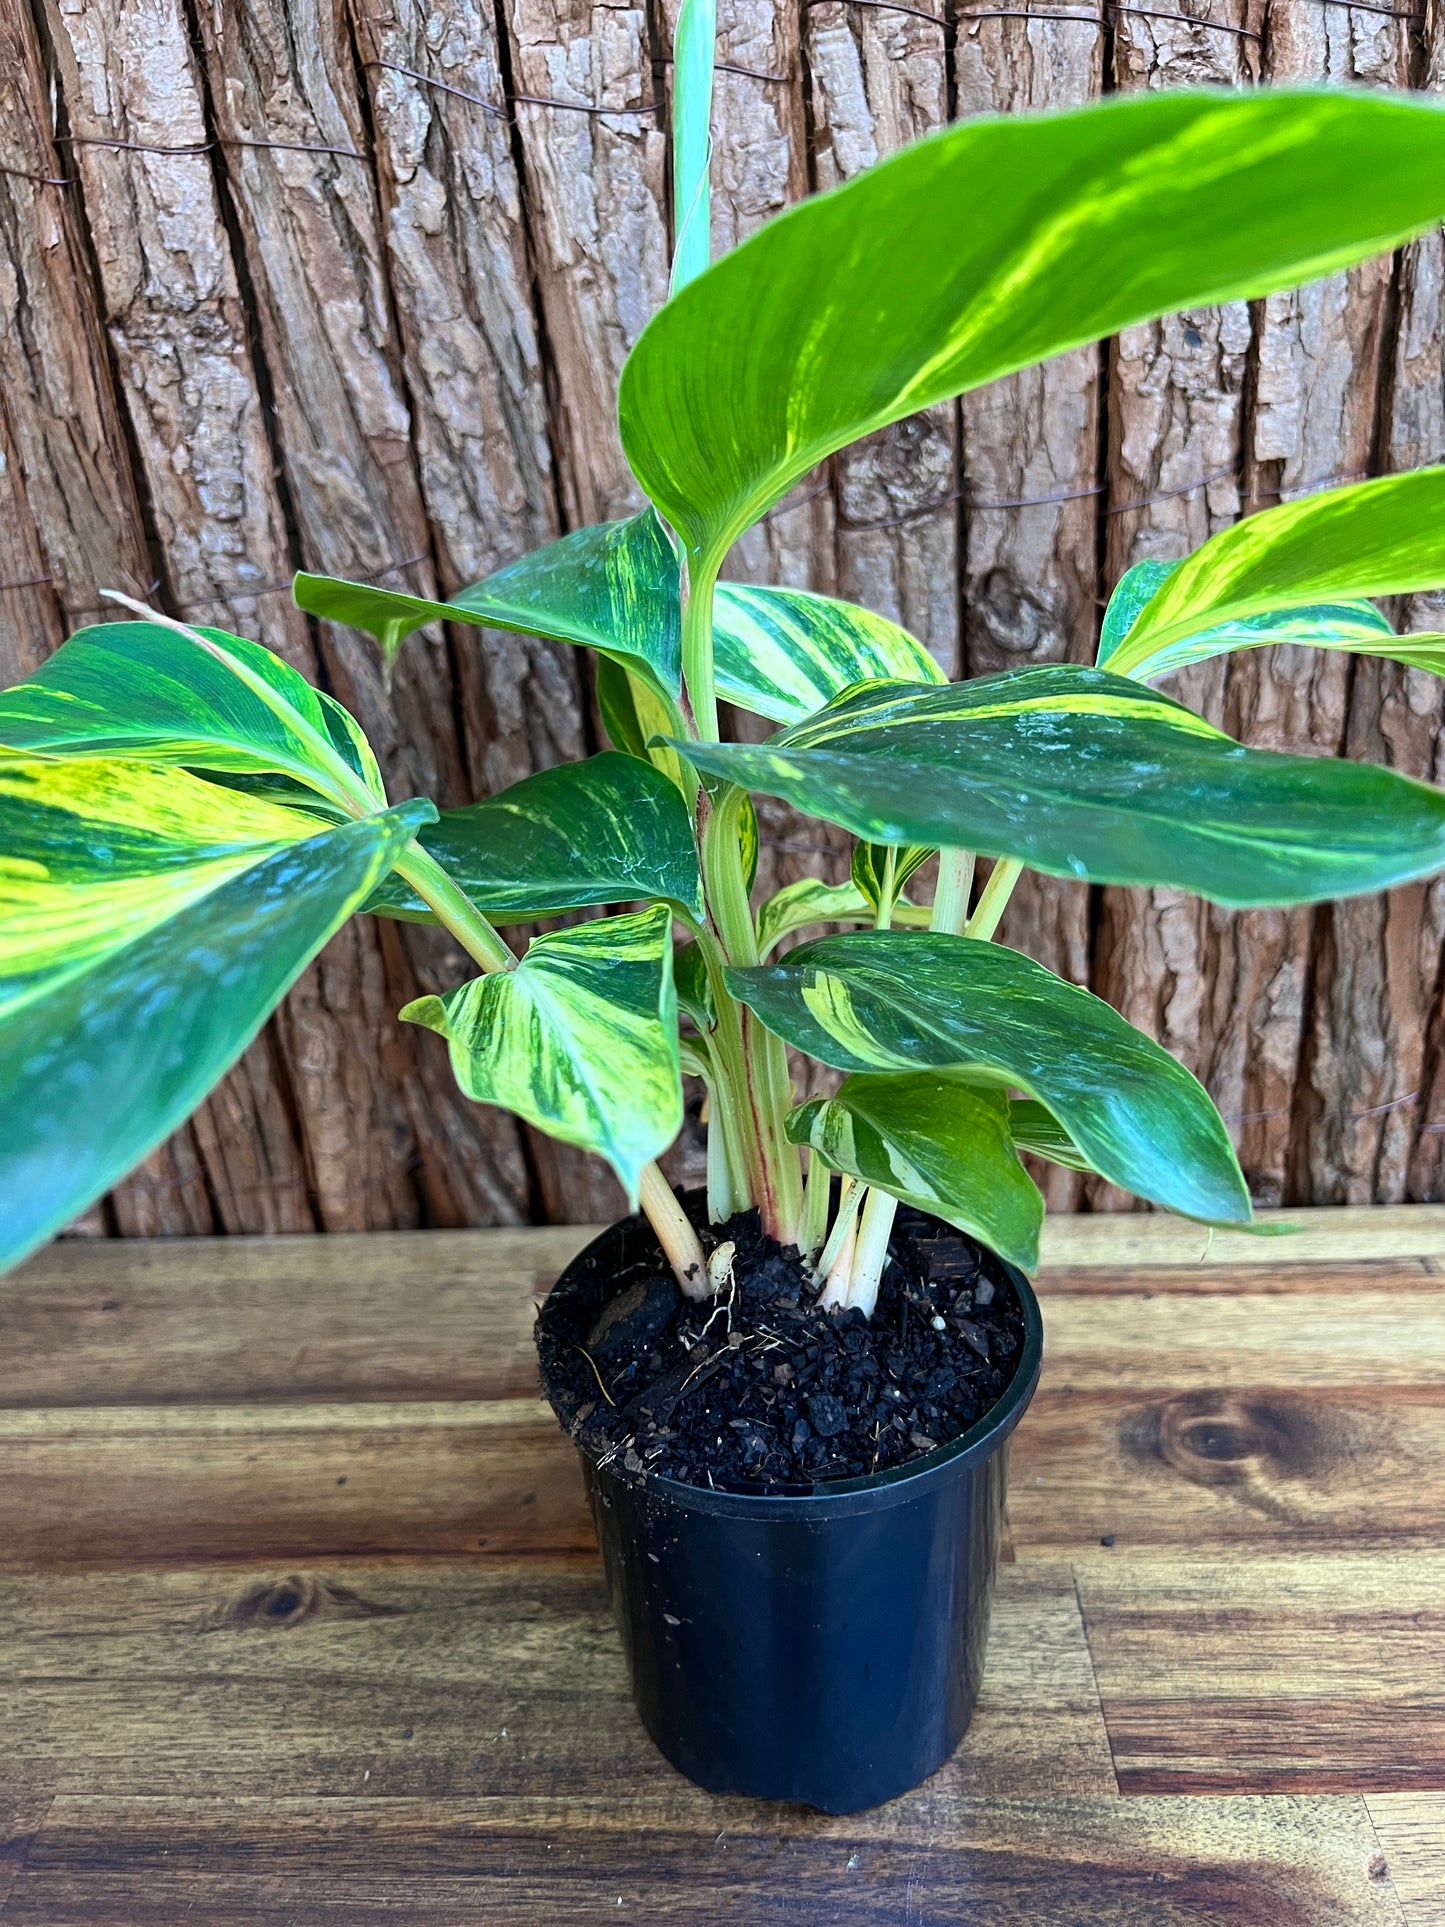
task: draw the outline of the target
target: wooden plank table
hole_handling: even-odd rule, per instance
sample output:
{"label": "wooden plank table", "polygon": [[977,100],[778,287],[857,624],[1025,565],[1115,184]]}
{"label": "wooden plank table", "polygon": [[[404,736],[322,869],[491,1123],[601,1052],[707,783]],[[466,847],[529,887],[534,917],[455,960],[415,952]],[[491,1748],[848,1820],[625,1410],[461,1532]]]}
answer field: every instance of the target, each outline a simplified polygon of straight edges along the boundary
{"label": "wooden plank table", "polygon": [[1014,1447],[1006,1547],[982,1703],[961,1753],[915,1796],[847,1820],[702,1795],[656,1756],[632,1713],[571,1451],[535,1398],[529,1331],[533,1303],[585,1234],[571,1230],[56,1246],[0,1286],[0,1921],[7,1927],[113,1922],[115,1927],[365,1927],[365,1923],[975,1923],[990,1926],[1445,1924],[1445,1207],[1299,1213],[1299,1235],[1267,1244],[1150,1218],[1056,1220],[1046,1234],[1044,1381]]}

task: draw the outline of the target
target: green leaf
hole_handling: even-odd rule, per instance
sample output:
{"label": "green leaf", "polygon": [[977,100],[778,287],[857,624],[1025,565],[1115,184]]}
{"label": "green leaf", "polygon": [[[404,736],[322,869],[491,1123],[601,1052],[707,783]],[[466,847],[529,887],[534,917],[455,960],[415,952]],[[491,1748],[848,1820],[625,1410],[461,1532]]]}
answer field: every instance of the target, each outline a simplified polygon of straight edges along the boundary
{"label": "green leaf", "polygon": [[269,855],[328,826],[315,816],[232,793],[184,771],[93,759],[34,761],[0,756],[0,1016],[92,968],[100,957],[129,943]]}
{"label": "green leaf", "polygon": [[1129,567],[1120,579],[1109,599],[1103,619],[1095,667],[1111,666],[1111,659],[1145,607],[1169,576],[1180,566],[1179,560],[1163,560],[1150,558]]}
{"label": "green leaf", "polygon": [[679,567],[666,531],[651,509],[629,519],[580,529],[500,569],[448,602],[435,601],[328,577],[299,573],[292,588],[301,609],[375,635],[390,663],[406,635],[430,622],[444,620],[534,635],[592,648],[616,660],[668,701],[680,690]]}
{"label": "green leaf", "polygon": [[[1099,659],[1115,673],[1150,678],[1206,657],[1277,640],[1379,655],[1433,669],[1445,660],[1445,639],[1433,636],[1393,638],[1387,622],[1358,598],[1423,592],[1445,585],[1445,467],[1435,467],[1328,491],[1246,518],[1208,540],[1185,561],[1163,568],[1151,595],[1143,596],[1146,581],[1130,587],[1115,623],[1107,621]],[[1274,626],[1261,633],[1260,619],[1273,619]],[[1130,580],[1127,575],[1114,594],[1120,598]],[[1313,618],[1317,634],[1304,633]]]}
{"label": "green leaf", "polygon": [[1051,664],[937,689],[880,684],[850,692],[815,718],[756,746],[673,742],[701,770],[788,801],[872,841],[957,846],[1019,860],[1043,872],[1105,883],[1175,887],[1231,905],[1299,903],[1379,890],[1445,867],[1445,792],[1374,766],[1245,749],[1173,700],[1105,671]]}
{"label": "green leaf", "polygon": [[1059,1122],[1045,1106],[1032,1099],[1014,1099],[1009,1106],[1009,1126],[1011,1136],[1017,1151],[1030,1153],[1067,1168],[1090,1174],[1095,1169]]}
{"label": "green leaf", "polygon": [[595,686],[599,713],[609,740],[616,749],[657,766],[682,790],[685,780],[682,763],[660,740],[676,724],[677,710],[669,700],[662,698],[644,678],[632,674],[610,656],[597,656],[595,667]]}
{"label": "green leaf", "polygon": [[805,877],[784,886],[760,906],[756,921],[759,952],[764,958],[783,937],[797,929],[820,923],[873,921],[874,909],[853,883],[830,885],[816,878]]}
{"label": "green leaf", "polygon": [[932,847],[916,845],[899,846],[861,842],[855,847],[851,867],[851,878],[854,886],[876,913],[887,888],[887,863],[891,851],[894,857],[894,871],[891,887],[891,898],[895,901],[907,882],[933,853]]}
{"label": "green leaf", "polygon": [[802,945],[780,963],[728,971],[728,984],[780,1037],[823,1062],[848,1071],[961,1070],[977,1081],[1018,1088],[1046,1105],[1099,1172],[1138,1195],[1194,1218],[1235,1223],[1251,1219],[1250,1201],[1225,1128],[1207,1094],[1186,1069],[1101,1001],[1003,946],[962,937],[889,930],[828,937]]}
{"label": "green leaf", "polygon": [[[679,730],[674,701],[680,690],[680,571],[675,553],[656,515],[649,508],[630,520],[584,529],[512,564],[445,604],[318,575],[297,575],[293,589],[299,607],[376,635],[391,660],[405,635],[433,620],[444,619],[518,631],[596,649],[650,689],[667,718],[628,716],[622,685],[614,678],[598,679],[604,720],[615,745],[637,754],[651,733]],[[938,682],[944,678],[920,643],[897,625],[860,607],[802,591],[726,583],[717,586],[714,604],[716,686],[720,697],[779,723],[801,720],[858,680],[884,676]]]}
{"label": "green leaf", "polygon": [[[652,764],[612,750],[534,774],[496,796],[468,807],[444,812],[417,839],[490,920],[515,923],[576,908],[658,898],[697,920],[702,914],[701,886],[690,820],[677,786]],[[384,879],[364,908],[412,921],[435,922],[434,914],[395,872]]]}
{"label": "green leaf", "polygon": [[881,678],[941,683],[947,679],[918,641],[897,625],[858,606],[801,591],[720,582],[715,592],[714,617],[715,680],[719,697],[779,723],[800,722],[857,682]]}
{"label": "green leaf", "polygon": [[957,1226],[1010,1262],[1030,1272],[1036,1269],[1044,1201],[1017,1158],[1009,1134],[1009,1104],[1002,1091],[979,1088],[944,1074],[915,1072],[899,1075],[859,1075],[846,1079],[833,1099],[817,1098],[789,1114],[785,1128],[791,1142],[809,1144],[830,1166]]}
{"label": "green leaf", "polygon": [[673,196],[675,244],[670,285],[674,292],[706,268],[710,257],[710,199],[711,113],[716,34],[716,0],[684,0],[677,21],[673,52]]}
{"label": "green leaf", "polygon": [[401,1017],[435,1030],[448,1039],[453,1071],[465,1096],[507,1108],[554,1137],[604,1156],[616,1171],[635,1209],[640,1169],[670,1145],[682,1121],[676,999],[672,975],[671,910],[661,905],[647,911],[598,921],[536,938],[516,969],[473,980],[445,998],[423,997],[404,1008]]}
{"label": "green leaf", "polygon": [[385,794],[376,762],[363,734],[347,712],[262,645],[209,628],[197,630],[229,660],[223,661],[175,629],[159,624],[121,621],[78,631],[27,680],[0,693],[0,749],[35,755],[133,760],[227,772],[283,772],[309,789],[335,790],[334,769],[337,761],[372,802],[385,804]]}
{"label": "green leaf", "polygon": [[[0,867],[7,955],[2,967],[15,1001],[0,1021],[0,1267],[13,1264],[91,1203],[178,1126],[240,1055],[287,989],[431,815],[432,805],[418,802],[270,849],[258,841],[246,862],[212,854],[197,859],[211,887],[200,890],[163,830],[157,833],[150,880],[175,884],[165,911],[137,904],[147,875],[143,844],[152,796],[137,777],[132,821],[117,796],[108,816],[77,806],[73,829],[52,819],[49,859],[6,857]],[[4,847],[9,852],[17,813],[32,806],[37,819],[67,813],[57,791],[26,806],[13,766],[6,765]],[[47,985],[40,970],[45,938],[34,892],[44,885],[50,893],[53,975]],[[172,769],[162,779],[182,804],[205,808],[187,788],[225,794]],[[116,918],[118,942],[98,943],[93,925],[108,906]],[[114,881],[104,874],[112,851],[122,874]],[[246,806],[232,796],[226,808],[238,820]],[[82,968],[68,946],[79,932]],[[193,847],[214,852],[217,844],[201,840]]]}
{"label": "green leaf", "polygon": [[646,326],[623,371],[619,404],[623,445],[638,481],[707,572],[746,528],[823,457],[881,426],[1010,372],[1152,316],[1289,287],[1393,248],[1445,216],[1445,121],[1434,106],[1367,92],[1261,90],[1250,93],[1144,93],[1061,114],[973,118],[908,147],[845,185],[787,211],[680,291]]}

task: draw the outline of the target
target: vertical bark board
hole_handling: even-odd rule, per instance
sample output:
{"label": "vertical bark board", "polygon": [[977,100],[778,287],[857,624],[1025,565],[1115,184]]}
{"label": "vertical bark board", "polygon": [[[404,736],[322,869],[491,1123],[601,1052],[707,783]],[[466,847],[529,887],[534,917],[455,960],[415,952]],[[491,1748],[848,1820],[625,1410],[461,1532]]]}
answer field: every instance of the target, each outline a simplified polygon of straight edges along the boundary
{"label": "vertical bark board", "polygon": [[[1314,981],[1288,1127],[1290,1170],[1284,1170],[1285,1127],[1273,1121],[1268,1156],[1271,1195],[1287,1185],[1301,1202],[1402,1194],[1409,1139],[1409,1109],[1356,1118],[1413,1090],[1418,1084],[1426,1007],[1436,979],[1421,893],[1416,891],[1247,923],[1264,925],[1255,948],[1279,941],[1280,967]],[[1249,493],[1256,506],[1364,476],[1375,466],[1382,356],[1389,316],[1392,264],[1386,256],[1263,304],[1258,334],[1256,403],[1249,450]],[[1416,714],[1403,676],[1374,666],[1284,650],[1255,653],[1230,665],[1228,727],[1265,746],[1375,756],[1417,770],[1430,767],[1429,720]],[[1273,83],[1319,79],[1402,88],[1410,81],[1409,25],[1400,18],[1317,4],[1317,0],[1281,0],[1271,11],[1266,70]],[[1310,931],[1319,933],[1318,953],[1311,955]]]}
{"label": "vertical bark board", "polygon": [[625,356],[667,293],[668,252],[664,194],[665,141],[653,98],[652,60],[646,14],[641,4],[595,8],[586,0],[510,0],[511,62],[518,93],[561,105],[516,102],[542,305],[557,372],[556,427],[563,498],[569,523],[579,525],[617,516],[639,508],[642,498],[623,457],[616,427],[615,394]]}
{"label": "vertical bark board", "polygon": [[[14,551],[0,567],[0,583],[49,574],[50,584],[6,595],[11,628],[3,648],[6,674],[25,674],[62,639],[53,616],[57,605],[66,628],[97,618],[97,585],[144,589],[149,577],[145,537],[115,404],[72,187],[46,184],[74,179],[72,151],[57,152],[49,136],[50,110],[32,18],[24,0],[0,0],[0,151],[8,171],[0,177],[0,374],[14,472],[10,484],[29,504],[5,516],[2,540]],[[21,516],[33,533],[21,541]]]}
{"label": "vertical bark board", "polygon": [[[383,11],[356,7],[358,41],[368,77],[391,282],[400,323],[420,485],[436,537],[441,586],[452,592],[559,534],[557,476],[548,437],[544,362],[511,128],[504,113],[504,57],[493,12],[468,0],[438,6],[402,0]],[[451,640],[470,793],[491,795],[537,770],[587,753],[581,661],[566,647],[497,632],[462,629]],[[519,1126],[499,1111],[468,1105],[454,1089],[445,1057],[423,1038],[411,1077],[423,1145],[437,1144],[420,1174],[430,1214],[445,1223],[525,1218],[531,1197]],[[601,1164],[527,1131],[544,1211],[549,1215],[607,1215],[617,1196]],[[421,931],[394,933],[426,989],[449,989],[470,967]]]}
{"label": "vertical bark board", "polygon": [[[393,322],[383,237],[345,13],[325,0],[251,0],[245,7],[211,4],[200,17],[211,105],[276,413],[275,435],[302,561],[325,572],[368,579],[408,560],[410,582],[434,590],[428,528]],[[346,1218],[361,1210],[372,1158],[397,1156],[394,1184],[410,1193],[409,1165],[423,1193],[466,1222],[515,1216],[525,1208],[526,1184],[514,1120],[454,1103],[449,1063],[424,1035],[397,1027],[395,1012],[420,986],[455,982],[470,970],[449,940],[421,929],[396,938],[382,958],[380,928],[362,921],[335,939],[346,970],[327,955],[281,1021],[288,1042],[329,1090],[347,1098],[309,1121],[316,1186],[326,1212]],[[320,648],[329,686],[358,718],[377,752],[392,796],[424,794],[447,806],[473,800],[459,699],[446,640],[435,633],[408,641],[389,687],[371,639],[323,623]],[[493,651],[468,638],[469,686],[487,689]],[[389,1116],[364,1101],[368,1073],[388,1092]],[[359,1146],[351,1118],[380,1130],[375,1147]],[[347,1006],[347,971],[373,995]],[[312,1031],[318,1020],[332,1030],[331,1047],[318,1053]],[[404,1092],[415,1141],[399,1127]],[[527,663],[526,650],[502,650],[503,661]],[[335,1048],[347,1026],[353,1033],[350,1053]]]}
{"label": "vertical bark board", "polygon": [[[1181,892],[1103,892],[1095,971],[1097,988],[1135,1023],[1186,1061],[1208,1085],[1229,1121],[1255,1196],[1276,1202],[1281,1191],[1303,987],[1302,941],[1307,914],[1231,917]],[[1245,394],[1254,337],[1249,309],[1238,303],[1184,313],[1123,331],[1110,350],[1109,493],[1105,537],[1105,593],[1138,560],[1181,557],[1237,518],[1242,506],[1240,474],[1245,460]],[[1260,76],[1263,11],[1256,0],[1233,0],[1217,12],[1220,27],[1121,14],[1116,29],[1116,80],[1123,91],[1183,84],[1250,85]],[[1220,724],[1225,724],[1226,667],[1208,663],[1175,679],[1172,692]],[[1094,1187],[1096,1205],[1124,1209],[1130,1199],[1108,1187]]]}
{"label": "vertical bark board", "polygon": [[[59,610],[48,576],[45,557],[24,489],[16,451],[16,439],[0,392],[0,688],[28,676],[64,639]],[[0,261],[0,301],[6,296],[4,263]]]}
{"label": "vertical bark board", "polygon": [[[292,555],[250,350],[248,323],[207,154],[144,152],[150,146],[202,146],[208,137],[200,86],[178,0],[80,6],[73,0],[53,0],[48,21],[71,130],[84,141],[73,149],[99,272],[104,316],[175,604],[183,611],[254,633],[305,672],[313,666],[306,625],[286,594],[256,592],[289,576]],[[276,1021],[295,1080],[292,1094],[301,1143],[265,1061],[240,1073],[230,1094],[239,1111],[214,1125],[216,1141],[236,1136],[235,1114],[250,1117],[247,1129],[272,1150],[293,1141],[279,1188],[224,1195],[225,1168],[208,1173],[223,1225],[237,1230],[303,1222],[294,1201],[310,1186],[327,1227],[360,1229],[415,1221],[416,1193],[395,1142],[412,1140],[405,1107],[371,1056],[371,1042],[396,1006],[374,994],[380,974],[374,938],[349,925],[287,1001]],[[173,1200],[180,1230],[209,1224],[195,1203],[201,1159],[188,1136],[136,1180],[136,1228],[162,1228],[156,1217]],[[263,1125],[251,1107],[263,1091],[276,1106]],[[116,1212],[126,1229],[131,1206],[121,1193]]]}
{"label": "vertical bark board", "polygon": [[[837,456],[834,466],[838,522],[836,546],[839,593],[898,621],[921,640],[948,675],[958,673],[957,408],[947,403],[895,425]],[[912,14],[854,7],[838,0],[806,11],[816,178],[820,190],[842,182],[948,120],[948,92],[943,27]]]}
{"label": "vertical bark board", "polygon": [[[1445,1113],[1445,1094],[1440,1087],[1440,967],[1445,928],[1445,894],[1437,881],[1330,906],[1322,916],[1323,935],[1306,1063],[1307,1083],[1296,1098],[1304,1126],[1295,1181],[1317,1199],[1384,1200],[1440,1196],[1443,1134],[1435,1126]],[[1382,467],[1401,472],[1445,459],[1445,378],[1441,347],[1445,313],[1445,245],[1438,231],[1406,249],[1400,263],[1396,323],[1385,401]],[[1440,742],[1445,713],[1439,678],[1364,659],[1354,667],[1345,751],[1439,783],[1442,773]],[[1394,613],[1404,629],[1437,630],[1445,623],[1445,596],[1413,597]],[[1445,80],[1445,51],[1436,35],[1426,85],[1437,93]]]}
{"label": "vertical bark board", "polygon": [[[975,675],[1041,662],[1091,660],[1096,632],[1099,355],[1092,347],[1061,356],[969,394],[962,401],[965,551],[961,559],[964,606],[962,671]],[[958,115],[1030,111],[1080,104],[1102,91],[1102,37],[1094,24],[1070,20],[972,19],[960,10],[955,55]],[[999,937],[1072,981],[1087,982],[1089,974],[1089,893],[1085,886],[1030,874],[1023,879],[1003,919]],[[1075,1208],[1082,1188],[1077,1174],[1046,1166],[1040,1178],[1052,1209]]]}

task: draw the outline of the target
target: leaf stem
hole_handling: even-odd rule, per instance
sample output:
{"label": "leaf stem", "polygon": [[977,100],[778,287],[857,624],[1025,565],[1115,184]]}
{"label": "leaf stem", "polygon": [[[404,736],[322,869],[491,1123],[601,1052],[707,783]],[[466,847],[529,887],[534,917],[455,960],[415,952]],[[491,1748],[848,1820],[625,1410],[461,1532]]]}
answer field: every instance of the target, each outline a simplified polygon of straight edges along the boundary
{"label": "leaf stem", "polygon": [[697,1234],[678,1201],[674,1192],[655,1161],[649,1161],[641,1170],[638,1189],[640,1205],[658,1238],[683,1293],[694,1300],[704,1301],[711,1295],[704,1254]]}
{"label": "leaf stem", "polygon": [[995,863],[972,917],[964,924],[962,935],[986,941],[994,936],[1013,891],[1025,867],[1022,862],[1012,859],[999,859]]}
{"label": "leaf stem", "polygon": [[814,1148],[810,1153],[805,1182],[803,1216],[799,1242],[800,1253],[805,1267],[815,1266],[826,1239],[828,1227],[828,1212],[831,1196],[832,1170]]}
{"label": "leaf stem", "polygon": [[975,867],[975,854],[969,850],[945,847],[939,851],[939,873],[930,922],[931,931],[960,935],[967,921],[969,902]]}
{"label": "leaf stem", "polygon": [[719,741],[719,724],[714,675],[713,605],[718,563],[693,559],[683,555],[681,570],[681,643],[683,679],[697,734],[702,741]]}
{"label": "leaf stem", "polygon": [[397,860],[393,868],[431,908],[445,928],[486,973],[516,969],[517,956],[456,883],[420,844],[414,840]]}
{"label": "leaf stem", "polygon": [[882,1273],[887,1261],[888,1247],[898,1202],[894,1196],[873,1187],[869,1191],[859,1228],[845,1304],[849,1307],[860,1310],[870,1319],[875,1310]]}

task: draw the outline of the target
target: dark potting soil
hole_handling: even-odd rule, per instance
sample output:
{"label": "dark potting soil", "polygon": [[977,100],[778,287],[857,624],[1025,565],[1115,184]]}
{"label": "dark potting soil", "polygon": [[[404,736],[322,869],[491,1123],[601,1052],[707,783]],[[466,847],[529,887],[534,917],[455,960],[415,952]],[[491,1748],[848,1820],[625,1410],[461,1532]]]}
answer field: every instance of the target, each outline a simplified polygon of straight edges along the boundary
{"label": "dark potting soil", "polygon": [[699,1226],[705,1248],[734,1241],[733,1288],[701,1306],[681,1295],[644,1220],[627,1220],[540,1308],[536,1333],[544,1388],[565,1431],[619,1474],[653,1472],[682,1482],[745,1490],[793,1489],[887,1470],[954,1440],[987,1414],[1007,1387],[1023,1346],[1023,1315],[1005,1269],[975,1242],[926,1214],[900,1205],[875,1313],[819,1311],[796,1248],[763,1237],[755,1209],[719,1227]]}

